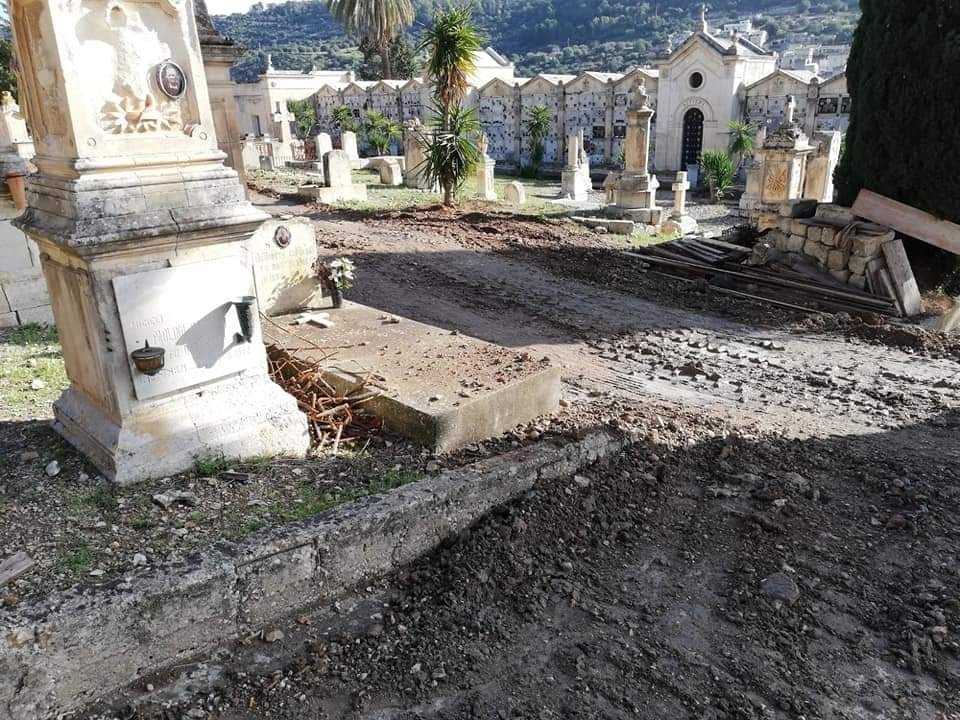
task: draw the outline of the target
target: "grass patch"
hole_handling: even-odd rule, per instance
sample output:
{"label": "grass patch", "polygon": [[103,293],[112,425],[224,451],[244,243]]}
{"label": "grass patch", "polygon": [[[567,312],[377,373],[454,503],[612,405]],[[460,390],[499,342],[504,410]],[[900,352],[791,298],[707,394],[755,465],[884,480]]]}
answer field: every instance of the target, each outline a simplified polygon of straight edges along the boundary
{"label": "grass patch", "polygon": [[194,461],[194,469],[197,474],[203,476],[214,476],[228,469],[229,465],[225,456],[221,453],[216,454],[202,455],[195,456]]}
{"label": "grass patch", "polygon": [[681,235],[678,233],[663,233],[651,235],[642,231],[635,231],[626,242],[632,247],[646,247],[663,243],[678,239]]}
{"label": "grass patch", "polygon": [[85,540],[77,540],[63,556],[59,562],[59,566],[62,571],[74,577],[85,575],[90,571],[95,555]]}
{"label": "grass patch", "polygon": [[116,510],[119,505],[116,496],[114,487],[105,483],[99,485],[92,491],[82,498],[82,504],[88,507],[98,509],[105,512],[110,512]]}
{"label": "grass patch", "polygon": [[9,335],[5,340],[8,344],[25,346],[34,345],[45,345],[56,344],[59,342],[56,327],[44,324],[27,324],[19,327],[11,331]]}
{"label": "grass patch", "polygon": [[52,403],[69,384],[67,377],[55,328],[42,325],[27,325],[0,333],[0,402],[5,418],[26,416],[50,417]]}

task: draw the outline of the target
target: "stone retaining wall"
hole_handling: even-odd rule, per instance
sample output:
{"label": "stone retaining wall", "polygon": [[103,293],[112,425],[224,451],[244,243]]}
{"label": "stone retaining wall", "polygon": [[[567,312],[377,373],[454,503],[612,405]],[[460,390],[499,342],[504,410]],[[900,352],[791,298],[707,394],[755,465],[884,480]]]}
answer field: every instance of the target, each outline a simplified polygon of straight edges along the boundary
{"label": "stone retaining wall", "polygon": [[625,447],[630,439],[599,431],[562,446],[546,441],[406,486],[387,493],[338,507],[309,521],[262,531],[238,542],[222,542],[206,550],[201,557],[144,570],[94,587],[77,587],[0,612],[0,717],[45,718],[74,710],[125,687],[148,674],[201,656],[219,646],[247,635],[269,623],[336,598],[355,585],[384,574],[424,554],[495,507],[523,493],[536,482],[569,476],[581,467]]}

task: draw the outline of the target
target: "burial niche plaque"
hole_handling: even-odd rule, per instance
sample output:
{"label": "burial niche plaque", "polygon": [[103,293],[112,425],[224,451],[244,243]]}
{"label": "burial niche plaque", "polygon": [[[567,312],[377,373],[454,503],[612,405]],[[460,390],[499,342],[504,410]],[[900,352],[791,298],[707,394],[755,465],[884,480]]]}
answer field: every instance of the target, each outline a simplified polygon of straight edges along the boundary
{"label": "burial niche plaque", "polygon": [[[251,272],[232,259],[222,259],[115,277],[113,283],[128,361],[137,398],[143,400],[204,384],[242,371],[256,363],[251,353],[262,346],[258,332],[250,342],[240,342],[235,336],[241,330],[233,299],[254,294]],[[164,368],[152,377],[137,370],[131,357],[133,351],[143,347],[145,343],[166,349]]]}

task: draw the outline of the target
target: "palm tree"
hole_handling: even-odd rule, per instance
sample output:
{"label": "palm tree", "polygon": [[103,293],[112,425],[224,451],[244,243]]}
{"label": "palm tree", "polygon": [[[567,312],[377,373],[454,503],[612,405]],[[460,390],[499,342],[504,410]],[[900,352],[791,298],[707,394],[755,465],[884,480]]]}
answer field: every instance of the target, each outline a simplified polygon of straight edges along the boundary
{"label": "palm tree", "polygon": [[472,10],[468,7],[454,7],[435,13],[433,25],[423,33],[417,51],[427,51],[428,57],[424,72],[426,79],[434,84],[434,94],[442,113],[441,117],[446,118],[454,106],[462,103],[469,86],[469,76],[475,69],[475,53],[482,49],[483,40],[472,21]]}
{"label": "palm tree", "polygon": [[[456,104],[447,115],[445,128],[437,120],[431,137],[427,139],[424,146],[425,154],[423,165],[423,171],[431,185],[439,184],[444,190],[444,204],[452,207],[454,193],[459,191],[468,177],[474,172],[480,160],[480,152],[476,140],[480,132],[480,125],[474,110]],[[440,108],[436,108],[438,117],[440,113]]]}
{"label": "palm tree", "polygon": [[344,28],[348,32],[355,33],[360,39],[364,38],[377,49],[381,59],[384,80],[392,78],[390,47],[393,40],[403,29],[410,26],[415,18],[415,13],[411,0],[327,0],[327,8],[330,13]]}
{"label": "palm tree", "polygon": [[402,128],[397,122],[385,116],[381,111],[367,111],[365,118],[365,131],[367,140],[374,148],[377,155],[387,155],[391,140],[402,138]]}
{"label": "palm tree", "polygon": [[423,34],[418,50],[427,52],[428,57],[425,69],[425,78],[433,84],[435,121],[434,131],[424,141],[425,156],[424,170],[430,181],[439,182],[444,192],[444,204],[452,207],[454,193],[475,168],[480,158],[477,142],[480,129],[474,113],[461,106],[469,86],[469,76],[475,69],[475,55],[482,47],[483,39],[472,21],[472,11],[467,7],[452,7],[435,13],[433,24]]}
{"label": "palm tree", "polygon": [[738,158],[737,171],[741,169],[745,156],[753,151],[756,129],[751,123],[743,121],[734,121],[728,122],[728,128],[730,131],[730,139],[729,150],[730,154]]}
{"label": "palm tree", "polygon": [[545,139],[549,133],[552,120],[550,109],[546,105],[538,104],[530,109],[530,116],[527,122],[527,131],[531,139],[531,166],[535,175],[539,174],[545,155]]}

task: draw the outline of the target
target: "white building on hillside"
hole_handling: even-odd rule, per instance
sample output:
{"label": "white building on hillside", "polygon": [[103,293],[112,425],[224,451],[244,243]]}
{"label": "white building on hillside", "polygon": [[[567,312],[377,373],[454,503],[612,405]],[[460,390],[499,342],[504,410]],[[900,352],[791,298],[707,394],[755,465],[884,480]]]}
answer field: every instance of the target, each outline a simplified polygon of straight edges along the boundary
{"label": "white building on hillside", "polygon": [[708,32],[706,19],[702,18],[701,27],[669,54],[658,59],[659,83],[657,114],[655,168],[662,171],[683,169],[696,164],[703,149],[725,149],[729,142],[728,122],[743,117],[742,89],[770,74],[776,69],[776,55],[752,43],[736,33],[727,38],[716,37]]}
{"label": "white building on hillside", "polygon": [[236,83],[234,94],[238,125],[242,134],[258,136],[269,135],[280,139],[288,143],[293,137],[290,124],[294,119],[287,109],[287,100],[303,100],[312,96],[322,87],[331,83],[348,83],[354,80],[354,71],[315,71],[308,73],[289,70],[278,70],[273,67],[268,54],[268,67],[255,83]]}

